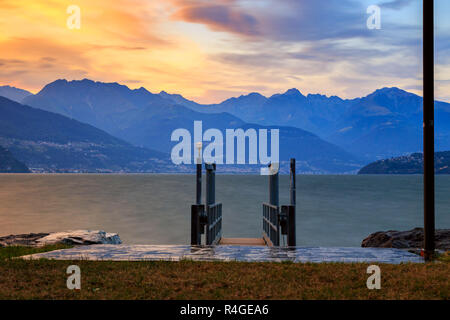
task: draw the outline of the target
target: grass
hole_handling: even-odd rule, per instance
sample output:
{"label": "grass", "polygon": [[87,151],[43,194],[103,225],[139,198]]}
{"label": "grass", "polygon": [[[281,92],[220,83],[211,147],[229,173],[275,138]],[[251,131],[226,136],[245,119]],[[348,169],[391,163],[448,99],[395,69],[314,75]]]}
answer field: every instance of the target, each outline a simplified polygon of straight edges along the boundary
{"label": "grass", "polygon": [[26,255],[37,253],[50,251],[62,249],[70,248],[73,246],[61,244],[57,244],[55,245],[49,245],[42,247],[36,247],[16,246],[12,246],[0,248],[0,260],[11,259],[11,258]]}
{"label": "grass", "polygon": [[[425,264],[404,264],[396,265],[380,264],[382,281],[380,290],[368,290],[366,286],[368,264],[358,263],[323,263],[319,264],[307,263],[256,263],[234,262],[197,262],[185,260],[178,262],[156,262],[62,261],[9,259],[16,253],[30,254],[30,248],[2,248],[0,252],[0,274],[0,299],[450,299],[450,263],[444,262]],[[81,290],[69,290],[66,286],[66,268],[74,263],[81,268]],[[36,250],[44,251],[50,248],[41,248]]]}
{"label": "grass", "polygon": [[446,251],[446,252],[438,256],[438,261],[450,263],[450,251]]}

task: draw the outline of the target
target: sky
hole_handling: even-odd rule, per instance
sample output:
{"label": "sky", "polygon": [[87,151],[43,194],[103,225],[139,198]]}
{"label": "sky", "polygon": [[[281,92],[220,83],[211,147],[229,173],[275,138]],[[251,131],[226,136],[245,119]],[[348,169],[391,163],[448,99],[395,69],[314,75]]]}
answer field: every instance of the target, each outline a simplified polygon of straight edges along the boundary
{"label": "sky", "polygon": [[[303,94],[316,93],[351,98],[364,96],[377,89],[388,86],[395,86],[418,94],[422,94],[421,0],[167,0],[0,0],[0,85],[12,85],[36,93],[45,85],[57,79],[77,80],[85,78],[107,82],[118,82],[132,88],[144,87],[152,92],[164,91],[179,94],[201,103],[215,103],[231,97],[257,92],[267,96],[297,87]],[[436,0],[436,97],[450,103],[450,0]],[[381,29],[369,29],[366,22],[370,15],[366,9],[371,5],[380,6]],[[66,23],[71,14],[66,11],[71,4],[80,7],[80,29],[70,29]]]}

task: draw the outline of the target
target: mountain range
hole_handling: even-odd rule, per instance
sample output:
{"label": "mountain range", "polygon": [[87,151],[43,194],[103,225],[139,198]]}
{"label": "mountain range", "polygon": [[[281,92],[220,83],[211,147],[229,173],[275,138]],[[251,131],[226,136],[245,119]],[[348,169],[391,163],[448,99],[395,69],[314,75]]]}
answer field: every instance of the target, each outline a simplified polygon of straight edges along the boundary
{"label": "mountain range", "polygon": [[[178,94],[170,94],[163,91],[155,95],[144,88],[132,90],[117,83],[95,82],[89,79],[70,81],[62,79],[48,84],[37,94],[26,94],[19,100],[22,104],[61,115],[95,127],[125,143],[145,149],[167,155],[176,142],[170,142],[170,135],[176,128],[184,128],[192,132],[194,121],[202,121],[203,129],[216,128],[222,131],[235,128],[280,129],[280,159],[285,162],[291,157],[296,157],[302,172],[319,173],[343,173],[355,172],[365,163],[379,159],[411,153],[421,150],[422,146],[421,112],[422,98],[416,95],[397,88],[382,88],[362,98],[344,99],[316,94],[303,95],[298,89],[290,89],[284,93],[266,97],[257,92],[226,100],[218,104],[203,105],[189,100]],[[450,149],[450,104],[436,101],[436,150]]]}
{"label": "mountain range", "polygon": [[[193,129],[194,121],[202,121],[204,131],[210,128],[220,129],[225,136],[225,129],[248,128],[271,130],[275,127],[266,125],[250,124],[227,112],[211,113],[198,112],[187,106],[189,101],[178,95],[170,95],[164,92],[155,95],[143,88],[132,90],[125,86],[115,83],[102,83],[85,79],[80,81],[58,80],[47,85],[38,93],[24,99],[23,103],[34,107],[63,115],[91,125],[101,129],[112,135],[138,146],[168,153],[177,142],[171,142],[170,138],[173,131],[179,128],[188,129],[193,137]],[[290,157],[295,157],[304,172],[318,173],[335,172],[356,172],[361,164],[358,158],[339,147],[320,138],[316,135],[299,128],[284,126],[276,126],[280,131],[280,160],[288,161]]]}
{"label": "mountain range", "polygon": [[5,86],[0,86],[0,96],[7,98],[16,102],[17,102],[21,103],[25,97],[32,95],[32,93],[26,90],[20,89],[7,85]]}
{"label": "mountain range", "polygon": [[[295,127],[310,131],[325,140],[335,144],[367,161],[419,151],[422,149],[422,97],[394,87],[380,89],[362,98],[348,99],[342,99],[336,96],[329,97],[318,94],[309,94],[305,96],[298,89],[291,89],[282,94],[276,94],[268,98],[256,93],[229,99],[219,104],[209,105],[196,104],[188,100],[183,102],[177,94],[174,98],[180,103],[199,112],[211,113],[226,112],[241,118],[245,121],[253,123]],[[436,101],[435,108],[436,146],[437,150],[450,150],[450,104]]]}
{"label": "mountain range", "polygon": [[103,131],[91,126],[58,114],[22,105],[0,96],[0,145],[8,149],[16,159],[25,164],[36,172],[157,172],[168,169],[169,161],[168,154],[137,147],[110,135]]}

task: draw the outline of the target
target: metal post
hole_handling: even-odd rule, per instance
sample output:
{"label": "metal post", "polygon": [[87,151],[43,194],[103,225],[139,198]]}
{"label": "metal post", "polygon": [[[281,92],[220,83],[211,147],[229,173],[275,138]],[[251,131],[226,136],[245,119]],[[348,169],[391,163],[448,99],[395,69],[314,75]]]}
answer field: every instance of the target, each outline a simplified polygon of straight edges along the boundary
{"label": "metal post", "polygon": [[288,228],[287,245],[290,247],[295,247],[296,245],[296,227],[295,210],[295,206],[293,205],[289,205],[291,206],[287,206],[287,214]]}
{"label": "metal post", "polygon": [[202,180],[202,165],[201,163],[197,163],[196,168],[196,204],[201,204],[201,198]]}
{"label": "metal post", "polygon": [[206,204],[207,206],[215,203],[215,173],[216,165],[214,164],[205,164],[206,170]]}
{"label": "metal post", "polygon": [[201,199],[202,179],[202,143],[197,141],[196,146],[198,150],[198,155],[196,161],[196,204],[201,204]]}
{"label": "metal post", "polygon": [[290,160],[290,204],[295,206],[296,204],[296,160],[292,158]]}
{"label": "metal post", "polygon": [[213,170],[211,174],[212,191],[212,195],[211,200],[213,205],[214,204],[216,203],[215,192],[215,185],[216,185],[215,181],[216,175],[215,176],[216,169],[216,165],[214,162],[213,166]]}
{"label": "metal post", "polygon": [[434,254],[435,245],[434,241],[435,233],[435,198],[434,143],[434,0],[423,0],[423,134],[424,182],[424,256],[427,261],[431,260]]}
{"label": "metal post", "polygon": [[203,206],[201,205],[192,205],[191,208],[191,245],[200,245],[201,243],[201,235],[200,215],[202,214],[203,210]]}
{"label": "metal post", "polygon": [[215,216],[215,207],[211,206],[215,204],[215,176],[216,164],[205,164],[206,170],[206,222],[206,245],[212,245],[215,238],[215,229],[210,227],[215,221],[216,217]]}
{"label": "metal post", "polygon": [[270,164],[269,167],[269,188],[270,200],[270,204],[275,206],[279,206],[279,173],[278,168],[275,174],[272,170],[276,170],[273,168],[277,168],[273,165],[275,164]]}
{"label": "metal post", "polygon": [[290,158],[290,207],[288,211],[288,215],[287,219],[288,223],[288,246],[296,246],[296,162],[294,158]]}

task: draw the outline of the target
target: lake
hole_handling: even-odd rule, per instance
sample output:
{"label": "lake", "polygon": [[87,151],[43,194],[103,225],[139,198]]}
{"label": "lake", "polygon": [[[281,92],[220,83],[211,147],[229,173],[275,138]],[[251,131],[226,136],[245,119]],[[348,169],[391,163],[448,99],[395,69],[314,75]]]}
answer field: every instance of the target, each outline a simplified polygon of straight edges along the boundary
{"label": "lake", "polygon": [[[100,229],[110,232],[117,232],[125,244],[188,244],[190,240],[190,206],[195,200],[195,177],[191,175],[167,175],[145,174],[116,175],[74,174],[0,174],[0,235],[36,232],[60,231],[74,229]],[[422,175],[397,176],[379,175],[368,176],[348,175],[298,175],[297,180],[297,246],[360,246],[362,239],[372,232],[391,229],[404,230],[423,226],[422,197]],[[268,200],[268,176],[218,175],[216,179],[216,200],[223,203],[223,237],[260,237],[262,225],[262,203]],[[450,176],[436,176],[436,228],[450,228]],[[280,204],[289,204],[289,176],[280,176]]]}

